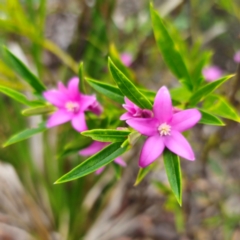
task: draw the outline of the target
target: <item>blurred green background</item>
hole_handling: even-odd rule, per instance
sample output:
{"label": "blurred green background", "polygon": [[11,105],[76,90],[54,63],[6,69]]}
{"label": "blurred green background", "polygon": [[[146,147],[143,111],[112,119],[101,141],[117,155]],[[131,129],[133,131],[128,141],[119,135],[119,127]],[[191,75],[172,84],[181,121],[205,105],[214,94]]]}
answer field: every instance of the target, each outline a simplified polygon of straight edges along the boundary
{"label": "blurred green background", "polygon": [[[49,130],[30,139],[5,148],[0,148],[0,239],[26,240],[30,239],[109,240],[194,240],[219,240],[240,240],[240,175],[239,152],[240,129],[238,124],[228,120],[225,127],[197,126],[190,135],[197,158],[196,162],[181,161],[183,172],[183,207],[179,207],[169,188],[162,161],[155,165],[153,170],[138,187],[133,186],[138,170],[138,159],[141,143],[123,157],[128,161],[128,167],[124,170],[120,180],[116,178],[113,170],[109,167],[104,174],[97,176],[93,174],[69,183],[60,185],[52,185],[55,180],[82,161],[76,151],[90,143],[71,129],[70,124]],[[4,61],[2,47],[6,46],[28,66],[49,88],[53,88],[58,81],[66,82],[70,77],[77,75],[79,62],[83,61],[86,76],[108,82],[113,82],[107,70],[107,57],[128,53],[132,55],[133,61],[126,74],[141,85],[155,91],[161,86],[178,87],[177,81],[166,67],[157,48],[153,35],[149,12],[149,1],[144,0],[0,0],[0,84],[25,93],[29,98],[33,98],[30,88]],[[154,0],[154,5],[168,25],[170,31],[175,40],[183,38],[188,48],[182,51],[194,60],[187,63],[191,67],[195,59],[203,58],[202,65],[217,65],[226,73],[235,73],[238,64],[233,61],[233,56],[240,47],[240,3],[236,0]],[[36,127],[43,117],[37,116],[27,118],[21,115],[23,106],[0,94],[0,142],[1,146],[11,135],[28,127]],[[236,78],[219,90],[239,111],[240,93],[237,89],[240,79]],[[115,103],[108,103],[104,97],[98,96],[99,100],[107,106]],[[88,94],[94,92],[85,82]]]}

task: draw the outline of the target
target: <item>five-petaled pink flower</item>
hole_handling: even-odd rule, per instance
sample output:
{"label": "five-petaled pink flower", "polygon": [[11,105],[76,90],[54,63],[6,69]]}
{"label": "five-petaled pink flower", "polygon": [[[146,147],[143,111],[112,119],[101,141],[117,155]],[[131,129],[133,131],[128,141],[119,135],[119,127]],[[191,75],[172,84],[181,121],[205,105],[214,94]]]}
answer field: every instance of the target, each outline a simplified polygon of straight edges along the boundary
{"label": "five-petaled pink flower", "polygon": [[133,118],[149,118],[153,117],[153,112],[150,110],[146,109],[142,109],[140,108],[132,102],[126,97],[124,97],[125,102],[126,103],[122,105],[127,111],[127,112],[121,115],[120,120],[127,120]]}
{"label": "five-petaled pink flower", "polygon": [[143,147],[140,155],[139,166],[142,167],[146,167],[158,158],[162,153],[165,147],[174,153],[186,159],[191,160],[196,160],[192,149],[189,143],[181,133],[182,132],[191,128],[200,120],[201,116],[200,112],[196,109],[189,109],[174,113],[173,110],[170,94],[167,88],[164,86],[159,89],[155,99],[153,106],[154,118],[132,118],[126,121],[129,126],[130,126],[142,134],[148,136],[148,137]]}
{"label": "five-petaled pink flower", "polygon": [[122,53],[120,57],[120,58],[124,65],[128,67],[132,64],[133,60],[133,58],[131,54],[126,52],[127,53]]}
{"label": "five-petaled pink flower", "polygon": [[[98,152],[108,145],[110,143],[102,142],[95,141],[86,148],[79,151],[79,154],[83,156],[90,156]],[[126,167],[126,164],[121,157],[117,157],[114,161],[114,162],[123,167]],[[96,172],[96,174],[100,174],[106,168],[104,167],[100,167]]]}
{"label": "five-petaled pink flower", "polygon": [[212,65],[214,66],[205,67],[202,71],[203,76],[205,77],[206,81],[210,81],[208,82],[214,81],[222,77],[223,73],[222,69],[221,69],[217,66]]}
{"label": "five-petaled pink flower", "polygon": [[233,58],[236,63],[240,63],[240,50],[238,51],[234,54],[234,58]]}
{"label": "five-petaled pink flower", "polygon": [[58,90],[49,90],[44,92],[43,95],[45,99],[56,107],[57,111],[52,114],[49,118],[46,125],[49,128],[62,124],[66,122],[71,121],[72,125],[74,129],[80,132],[88,129],[86,124],[84,111],[91,111],[97,114],[101,113],[102,109],[100,105],[97,101],[95,96],[91,96],[80,93],[78,88],[79,82],[79,78],[75,77],[71,79],[66,88],[60,81],[58,84]]}

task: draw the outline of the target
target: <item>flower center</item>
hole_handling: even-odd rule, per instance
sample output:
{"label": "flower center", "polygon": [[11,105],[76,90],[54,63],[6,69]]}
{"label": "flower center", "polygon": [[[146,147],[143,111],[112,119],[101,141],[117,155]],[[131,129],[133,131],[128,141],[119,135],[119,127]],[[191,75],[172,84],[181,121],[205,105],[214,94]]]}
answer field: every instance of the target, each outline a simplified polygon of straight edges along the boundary
{"label": "flower center", "polygon": [[158,128],[159,133],[161,136],[165,136],[170,135],[171,131],[171,126],[165,123],[161,124]]}
{"label": "flower center", "polygon": [[75,102],[70,101],[66,103],[65,106],[65,107],[69,113],[70,112],[77,113],[78,112],[80,108],[79,104]]}

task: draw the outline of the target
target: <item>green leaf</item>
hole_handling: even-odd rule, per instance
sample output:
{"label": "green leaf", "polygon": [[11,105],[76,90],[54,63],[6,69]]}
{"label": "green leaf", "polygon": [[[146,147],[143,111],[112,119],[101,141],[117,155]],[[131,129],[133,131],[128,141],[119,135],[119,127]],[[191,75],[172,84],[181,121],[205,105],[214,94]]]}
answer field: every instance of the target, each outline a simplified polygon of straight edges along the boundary
{"label": "green leaf", "polygon": [[[209,61],[212,55],[212,52],[210,51],[203,52],[199,49],[196,49],[199,51],[195,51],[198,53],[196,53],[197,57],[194,56],[194,58],[196,62],[193,66],[193,70],[191,74],[193,81],[193,82],[195,89],[198,89],[200,85],[201,85],[204,80],[203,75],[202,77],[202,72],[203,68]],[[201,52],[203,53],[199,54],[200,50]]]}
{"label": "green leaf", "polygon": [[125,96],[134,103],[138,106],[143,109],[152,109],[152,105],[149,101],[137,88],[113,63],[109,57],[109,69],[111,73],[113,78],[116,82],[123,95]]}
{"label": "green leaf", "polygon": [[12,53],[6,48],[5,49],[5,59],[4,59],[7,63],[9,67],[10,67],[18,74],[35,89],[36,92],[41,94],[42,92],[46,90],[45,86],[43,84],[22,62]]}
{"label": "green leaf", "polygon": [[89,146],[91,142],[91,139],[83,136],[79,134],[79,135],[73,138],[75,139],[71,141],[66,144],[57,155],[57,158],[60,159],[65,157],[76,153],[80,151],[80,150],[85,148]]}
{"label": "green leaf", "polygon": [[141,136],[141,134],[139,132],[135,131],[131,132],[128,136],[128,141],[131,146],[134,146],[135,144]]}
{"label": "green leaf", "polygon": [[173,192],[177,200],[181,207],[182,201],[182,189],[181,170],[179,157],[167,149],[165,149],[164,152],[163,156],[164,160],[164,164],[170,185]]}
{"label": "green leaf", "polygon": [[115,174],[117,179],[120,180],[122,171],[122,167],[119,165],[115,163],[113,163],[113,167],[115,171]]}
{"label": "green leaf", "polygon": [[118,143],[113,143],[94,155],[89,158],[76,167],[66,174],[64,175],[55,182],[55,184],[71,181],[84,176],[91,173],[113,161],[115,158],[121,155],[126,151],[128,147],[127,146],[122,148],[121,146],[122,142],[116,142]]}
{"label": "green leaf", "polygon": [[182,86],[180,87],[174,88],[170,90],[170,92],[172,99],[181,103],[189,102],[188,101],[191,96],[191,93],[186,87]]}
{"label": "green leaf", "polygon": [[163,21],[156,10],[155,11],[152,5],[150,5],[150,8],[152,24],[155,38],[159,49],[162,55],[165,62],[168,66],[174,75],[190,90],[192,89],[192,85],[190,77],[187,69],[183,59],[177,47],[164,24]]}
{"label": "green leaf", "polygon": [[171,194],[172,194],[171,190],[169,189],[171,188],[169,188],[165,185],[159,181],[154,181],[152,182],[155,187],[162,193],[166,196],[170,195]]}
{"label": "green leaf", "polygon": [[48,129],[45,127],[46,123],[44,122],[42,122],[42,124],[41,122],[37,128],[29,129],[27,129],[21,132],[14,135],[3,144],[3,147],[9,146],[10,145],[21,141],[29,138],[36,134],[43,132]]}
{"label": "green leaf", "polygon": [[[180,87],[175,89],[169,90],[172,98],[172,103],[174,106],[179,105],[183,102],[187,102],[191,94],[186,88]],[[157,94],[156,92],[149,90],[138,88],[139,91],[152,103],[154,102],[156,94]],[[181,93],[180,90],[183,90]],[[184,90],[185,89],[187,90]]]}
{"label": "green leaf", "polygon": [[42,114],[46,114],[54,112],[56,109],[54,106],[50,105],[45,105],[43,106],[39,106],[26,109],[25,108],[22,112],[21,111],[22,115],[27,116],[38,115]]}
{"label": "green leaf", "polygon": [[85,93],[84,78],[84,73],[83,62],[80,62],[78,71],[79,83],[79,89],[81,93]]}
{"label": "green leaf", "polygon": [[43,104],[45,102],[39,101],[31,101],[26,98],[26,96],[21,93],[19,93],[19,92],[12,89],[4,86],[0,86],[0,92],[1,92],[6,95],[19,102],[25,105],[30,106],[38,106]]}
{"label": "green leaf", "polygon": [[[124,103],[124,97],[123,93],[119,90],[119,88],[113,85],[101,82],[101,81],[90,78],[85,77],[85,79],[91,87],[95,89],[95,90],[113,100],[122,104]],[[145,89],[138,88],[139,91],[149,99],[152,103],[156,95],[156,92]]]}
{"label": "green leaf", "polygon": [[123,130],[107,129],[93,129],[95,130],[90,130],[82,132],[81,134],[85,136],[90,137],[94,140],[104,142],[124,142],[128,137],[128,135],[132,132]]}
{"label": "green leaf", "polygon": [[133,75],[130,70],[130,69],[125,66],[122,62],[119,56],[119,54],[114,44],[110,44],[109,51],[110,56],[113,61],[123,74],[128,78],[132,79]]}
{"label": "green leaf", "polygon": [[91,87],[93,88],[100,93],[117,102],[121,104],[125,103],[124,102],[124,97],[122,93],[118,88],[114,86],[109,84],[103,83],[99,81],[88,78],[85,78]]}
{"label": "green leaf", "polygon": [[229,75],[213,82],[208,83],[204,86],[198,89],[191,97],[189,101],[191,106],[194,106],[205,98],[211,93],[225,82],[231,78],[233,77],[233,75]]}
{"label": "green leaf", "polygon": [[135,186],[137,186],[145,177],[154,167],[156,165],[153,163],[148,166],[144,168],[140,168],[136,179],[134,185]]}
{"label": "green leaf", "polygon": [[156,96],[156,92],[146,89],[144,89],[138,88],[139,91],[144,95],[152,102],[154,102],[155,96]]}
{"label": "green leaf", "polygon": [[208,96],[204,102],[203,108],[212,113],[222,117],[228,119],[238,122],[240,122],[240,118],[238,113],[237,111],[224,97],[216,95],[212,95]]}
{"label": "green leaf", "polygon": [[210,125],[223,126],[225,125],[223,121],[217,117],[204,110],[200,109],[198,110],[200,111],[202,116],[201,119],[198,123],[200,123]]}

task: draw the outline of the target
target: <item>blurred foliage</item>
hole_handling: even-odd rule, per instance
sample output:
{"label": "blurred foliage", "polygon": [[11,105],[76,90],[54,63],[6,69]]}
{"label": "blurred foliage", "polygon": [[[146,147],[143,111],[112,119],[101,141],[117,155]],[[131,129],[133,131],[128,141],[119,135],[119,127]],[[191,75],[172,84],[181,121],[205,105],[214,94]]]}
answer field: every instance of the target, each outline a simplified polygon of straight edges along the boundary
{"label": "blurred foliage", "polygon": [[[149,1],[124,1],[106,0],[87,1],[1,0],[0,5],[0,78],[1,92],[12,94],[20,101],[16,102],[2,95],[0,103],[1,122],[0,131],[0,144],[5,143],[10,136],[30,127],[35,129],[38,123],[46,119],[46,115],[27,119],[19,113],[24,109],[20,103],[41,105],[45,104],[39,95],[32,93],[31,89],[42,91],[41,84],[51,88],[58,81],[67,81],[72,75],[89,76],[87,80],[81,88],[87,93],[93,93],[95,88],[107,85],[112,90],[115,85],[107,69],[107,57],[109,56],[120,70],[140,88],[143,84],[154,91],[143,94],[153,97],[157,89],[164,84],[173,87],[171,93],[176,106],[180,102],[186,107],[189,103],[189,99],[193,98],[188,89],[180,86],[163,61],[169,52],[160,55],[154,39],[149,12]],[[72,130],[69,123],[36,136],[37,148],[29,141],[24,141],[0,150],[0,159],[13,165],[26,189],[41,208],[45,210],[52,222],[47,228],[58,232],[67,239],[72,240],[83,238],[92,227],[93,222],[108,205],[111,193],[116,186],[119,175],[110,177],[109,181],[101,186],[100,193],[89,208],[84,201],[93,188],[107,177],[104,175],[96,176],[92,174],[87,178],[82,178],[70,183],[59,185],[52,185],[57,179],[84,160],[76,153],[89,144],[89,139]],[[201,72],[203,67],[213,63],[222,67],[225,72],[231,74],[235,71],[236,66],[231,57],[240,46],[239,34],[240,11],[239,0],[185,1],[155,1],[154,5],[164,18],[164,23],[185,63],[190,78],[196,80],[189,88],[194,91],[199,87],[204,87],[205,82]],[[186,173],[193,183],[184,183],[183,187],[190,199],[183,199],[183,208],[179,208],[168,187],[156,180],[153,185],[161,193],[160,197],[164,202],[163,209],[174,216],[175,231],[180,235],[184,235],[191,239],[201,239],[194,230],[188,230],[191,206],[197,206],[199,211],[204,210],[202,203],[194,203],[198,193],[209,193],[209,206],[213,205],[215,210],[204,219],[200,219],[199,225],[208,229],[209,234],[214,229],[222,228],[222,239],[233,239],[233,234],[239,227],[239,215],[231,214],[224,209],[224,196],[219,203],[212,202],[211,189],[194,191],[199,185],[196,179],[206,177],[206,162],[210,162],[209,176],[213,176],[219,171],[222,160],[218,162],[211,161],[210,149],[221,151],[222,158],[239,158],[239,153],[233,149],[239,141],[235,134],[237,126],[233,124],[231,120],[239,121],[239,90],[232,94],[232,89],[238,85],[227,83],[216,93],[205,97],[203,107],[207,114],[206,121],[223,124],[219,117],[230,119],[230,127],[211,135],[197,137],[202,152],[199,156],[199,164],[193,172],[186,168]],[[110,98],[100,95],[98,97],[110,111],[110,115],[104,114],[98,121],[99,128],[107,123],[113,127],[118,126],[115,106],[121,106],[110,99],[115,99],[123,99],[117,94]],[[31,72],[19,72],[15,63],[6,60],[5,46],[20,59]],[[126,68],[120,60],[121,52],[130,52],[133,56],[134,60],[130,68]],[[71,26],[59,20],[69,18],[73,16],[75,27],[69,35],[65,32]],[[40,89],[31,85],[31,78],[40,79]],[[142,175],[150,175],[148,169],[143,173],[139,173],[137,184],[142,180]],[[16,96],[14,90],[27,94],[28,98],[23,100],[21,95]],[[88,114],[89,125],[93,127],[94,116]],[[237,193],[239,198],[239,190],[232,189],[222,195]],[[224,184],[224,174],[220,173],[222,185],[227,188]],[[41,230],[31,229],[34,236]],[[97,85],[93,79],[101,80],[101,85]],[[79,70],[79,62],[84,62],[83,67]],[[43,150],[43,157],[36,150]],[[58,36],[47,35],[47,31]],[[212,114],[217,115],[215,119],[210,118]],[[29,81],[23,81],[27,74]],[[158,173],[159,169],[150,169]],[[45,239],[39,235],[39,239]],[[225,97],[219,95],[224,93]],[[136,178],[137,174],[132,179]]]}

